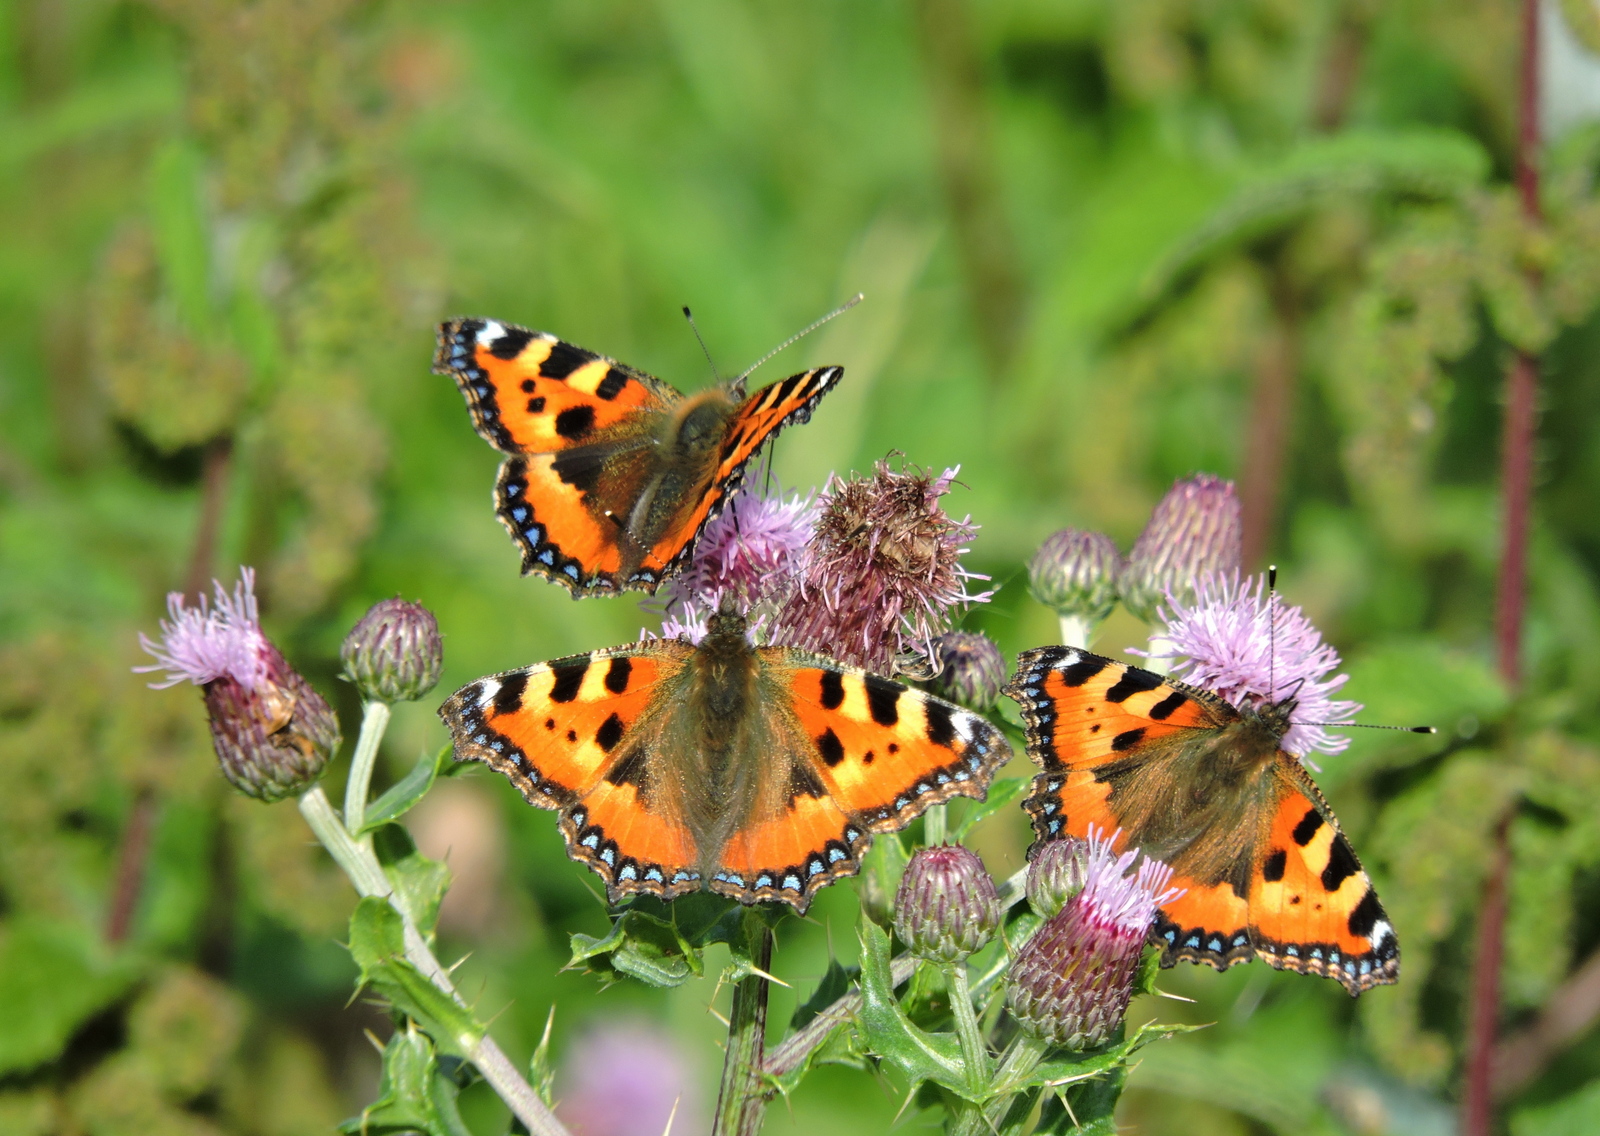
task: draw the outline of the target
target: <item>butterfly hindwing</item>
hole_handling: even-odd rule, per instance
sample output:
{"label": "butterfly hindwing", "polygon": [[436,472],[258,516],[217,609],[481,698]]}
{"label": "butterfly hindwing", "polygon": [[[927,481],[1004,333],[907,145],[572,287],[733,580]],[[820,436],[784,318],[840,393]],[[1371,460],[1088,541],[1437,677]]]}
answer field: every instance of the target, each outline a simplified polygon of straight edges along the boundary
{"label": "butterfly hindwing", "polygon": [[693,838],[681,819],[651,807],[645,796],[648,749],[692,648],[674,639],[593,652],[480,679],[457,692],[439,709],[455,740],[457,760],[480,760],[506,775],[532,805],[561,811],[560,827],[573,858],[589,865],[604,878],[614,899],[637,890],[667,897],[700,887]]}
{"label": "butterfly hindwing", "polygon": [[1280,735],[1213,694],[1076,648],[1053,647],[1024,652],[1007,692],[1021,704],[1030,756],[1041,767],[1025,805],[1039,839],[1086,835],[1091,824],[1108,833],[1122,830],[1116,847],[1137,847],[1174,867],[1173,885],[1185,893],[1161,908],[1151,939],[1163,948],[1163,966],[1185,959],[1221,969],[1257,957],[1275,967],[1336,978],[1353,993],[1397,979],[1399,949],[1374,892],[1330,810],[1299,762],[1279,747]]}

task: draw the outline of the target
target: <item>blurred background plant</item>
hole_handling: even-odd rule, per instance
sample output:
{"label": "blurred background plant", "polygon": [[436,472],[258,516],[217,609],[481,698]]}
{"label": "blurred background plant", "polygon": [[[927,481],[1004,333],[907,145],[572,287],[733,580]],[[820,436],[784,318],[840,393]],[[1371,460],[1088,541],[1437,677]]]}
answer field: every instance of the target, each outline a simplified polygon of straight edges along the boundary
{"label": "blurred background plant", "polygon": [[[1600,198],[1600,17],[1590,2],[1318,0],[908,0],[895,4],[328,3],[9,3],[0,22],[0,1015],[0,1132],[269,1134],[325,1130],[374,1096],[384,1014],[346,1002],[355,966],[340,944],[351,893],[285,805],[263,807],[225,791],[191,693],[145,691],[135,631],[152,629],[166,594],[256,564],[268,633],[355,728],[358,696],[336,678],[342,634],[373,601],[399,593],[434,609],[447,643],[443,691],[485,673],[637,637],[636,599],[573,602],[524,579],[488,505],[493,466],[448,381],[426,373],[435,319],[475,312],[546,328],[692,388],[710,376],[677,311],[689,302],[726,370],[860,289],[868,301],[790,354],[847,368],[845,382],[775,450],[777,481],[804,490],[897,448],[925,469],[962,465],[950,508],[983,524],[966,563],[1000,587],[966,622],[1014,654],[1060,637],[1057,613],[1029,598],[1025,565],[1045,535],[1067,526],[1108,532],[1125,550],[1172,479],[1207,469],[1238,481],[1246,568],[1277,561],[1283,588],[1343,652],[1368,721],[1437,724],[1440,738],[1361,735],[1319,777],[1382,893],[1406,950],[1402,983],[1351,1002],[1332,985],[1247,966],[1220,976],[1180,967],[1161,984],[1197,1000],[1180,1017],[1217,1025],[1150,1049],[1129,1080],[1121,1121],[1143,1133],[1451,1132],[1467,1082],[1516,1134],[1600,1126],[1600,510]],[[553,1001],[556,1056],[613,1052],[597,1031],[614,1019],[695,1055],[716,1052],[711,982],[659,993],[562,972],[569,932],[601,933],[606,919],[549,821],[500,783],[450,780],[411,816],[423,852],[449,861],[457,879],[440,914],[441,955],[472,954],[456,977],[518,1062],[535,1050]],[[1494,633],[1503,534],[1500,461],[1509,377],[1513,427],[1538,415],[1521,649]],[[895,1086],[824,1066],[768,1115],[767,1131],[883,1132],[901,1104]],[[778,943],[777,1021],[853,942],[854,891],[836,886]],[[381,788],[444,740],[428,702],[398,706],[379,762]],[[1504,951],[1476,1077],[1465,1077],[1475,967],[1495,941]],[[997,879],[1021,866],[1025,818],[1008,809],[972,837]],[[479,1083],[460,1095],[474,1132],[502,1129],[503,1106]],[[1102,651],[1143,643],[1150,630],[1119,609],[1099,629]],[[1503,919],[1478,919],[1484,894],[1503,896]]]}

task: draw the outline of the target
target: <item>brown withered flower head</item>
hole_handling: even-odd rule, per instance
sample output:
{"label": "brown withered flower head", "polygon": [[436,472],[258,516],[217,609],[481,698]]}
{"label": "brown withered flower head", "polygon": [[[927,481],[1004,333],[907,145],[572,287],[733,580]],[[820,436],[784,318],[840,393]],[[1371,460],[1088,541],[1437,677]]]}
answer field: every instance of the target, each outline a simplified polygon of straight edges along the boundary
{"label": "brown withered flower head", "polygon": [[967,604],[987,600],[991,593],[968,594],[967,581],[988,579],[964,569],[959,560],[978,528],[967,519],[953,520],[939,504],[958,472],[951,468],[936,478],[919,471],[897,472],[881,460],[869,478],[831,479],[819,499],[820,512],[795,586],[773,620],[770,641],[815,651],[878,673],[893,674],[902,654],[931,658],[934,640],[949,627],[953,616]]}

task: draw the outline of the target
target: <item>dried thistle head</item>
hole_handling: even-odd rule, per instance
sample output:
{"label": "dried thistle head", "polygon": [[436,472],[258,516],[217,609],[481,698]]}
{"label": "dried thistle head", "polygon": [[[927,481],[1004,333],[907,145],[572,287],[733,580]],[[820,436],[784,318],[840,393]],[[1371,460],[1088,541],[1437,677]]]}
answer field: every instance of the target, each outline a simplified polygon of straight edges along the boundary
{"label": "dried thistle head", "polygon": [[963,569],[959,560],[978,528],[967,519],[955,521],[940,506],[939,499],[948,492],[957,471],[951,468],[936,478],[919,471],[897,472],[881,460],[869,478],[831,479],[819,500],[820,510],[795,587],[779,611],[772,626],[772,641],[816,651],[882,673],[894,673],[897,657],[907,651],[930,657],[934,639],[948,628],[954,615],[968,604],[989,599],[990,593],[968,594],[965,583],[972,579],[988,579]]}

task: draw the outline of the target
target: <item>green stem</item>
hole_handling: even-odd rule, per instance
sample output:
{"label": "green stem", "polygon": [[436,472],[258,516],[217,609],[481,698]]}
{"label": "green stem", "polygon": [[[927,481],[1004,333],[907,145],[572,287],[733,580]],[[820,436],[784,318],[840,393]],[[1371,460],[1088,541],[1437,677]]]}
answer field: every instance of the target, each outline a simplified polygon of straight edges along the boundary
{"label": "green stem", "polygon": [[973,1004],[966,963],[962,961],[948,966],[945,971],[951,1008],[964,1061],[969,1085],[978,1091],[987,1086],[992,1072],[992,1065],[987,1046],[980,1031]]}
{"label": "green stem", "polygon": [[999,1093],[986,1107],[965,1109],[959,1113],[950,1129],[950,1136],[1005,1136],[1022,1131],[1021,1126],[1031,1112],[1034,1102],[1032,1090],[1021,1094],[1008,1088],[1030,1072],[1045,1055],[1046,1045],[1026,1034],[1019,1034],[1005,1053],[990,1083]]}
{"label": "green stem", "polygon": [[947,805],[939,804],[929,807],[924,815],[924,842],[926,846],[933,847],[945,844],[947,840]]}
{"label": "green stem", "polygon": [[380,743],[389,721],[391,709],[388,703],[375,700],[365,703],[361,729],[347,779],[344,806],[344,822],[350,833],[358,833],[363,822],[371,779]]}
{"label": "green stem", "polygon": [[1170,654],[1173,649],[1173,642],[1166,634],[1164,629],[1153,632],[1149,637],[1148,644],[1149,657],[1144,660],[1143,668],[1157,674],[1166,675],[1169,671],[1173,660]]}
{"label": "green stem", "polygon": [[1060,618],[1060,624],[1062,644],[1066,646],[1087,649],[1092,641],[1097,625],[1089,620],[1077,615],[1062,614]]}
{"label": "green stem", "polygon": [[[352,837],[320,786],[314,786],[299,798],[298,807],[309,826],[361,895],[386,897],[402,918],[406,958],[440,990],[465,1007],[445,968],[439,963],[368,845]],[[571,1136],[496,1043],[486,1033],[467,1055],[532,1136]]]}
{"label": "green stem", "polygon": [[[766,1100],[763,1070],[769,982],[762,974],[750,974],[735,985],[729,1024],[729,1032],[712,1136],[755,1136],[760,1131]],[[744,935],[751,962],[762,972],[769,972],[773,945],[772,930],[758,909],[750,908],[744,913]]]}

